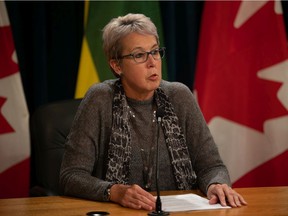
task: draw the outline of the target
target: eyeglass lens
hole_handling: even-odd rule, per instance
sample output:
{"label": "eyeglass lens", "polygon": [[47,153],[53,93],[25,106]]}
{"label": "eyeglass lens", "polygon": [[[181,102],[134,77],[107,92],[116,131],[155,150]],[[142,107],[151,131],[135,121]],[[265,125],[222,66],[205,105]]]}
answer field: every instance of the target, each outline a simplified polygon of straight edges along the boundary
{"label": "eyeglass lens", "polygon": [[151,54],[151,56],[155,59],[153,60],[158,60],[162,58],[164,55],[164,50],[162,49],[156,49],[154,50],[153,50],[149,52],[135,53],[133,56],[136,62],[139,63],[146,62],[148,58],[149,54]]}
{"label": "eyeglass lens", "polygon": [[146,62],[148,59],[149,54],[151,54],[151,56],[155,59],[153,60],[158,60],[162,58],[163,58],[165,53],[164,48],[159,48],[161,49],[156,49],[149,52],[134,53],[133,56],[134,60],[136,61],[134,62],[141,63]]}

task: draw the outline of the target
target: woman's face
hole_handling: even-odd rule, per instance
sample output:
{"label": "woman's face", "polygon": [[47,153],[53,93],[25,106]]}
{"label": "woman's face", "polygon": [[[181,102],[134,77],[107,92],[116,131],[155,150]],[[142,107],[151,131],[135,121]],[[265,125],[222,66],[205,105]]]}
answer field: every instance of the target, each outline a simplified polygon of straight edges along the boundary
{"label": "woman's face", "polygon": [[[116,73],[118,73],[121,77],[122,83],[126,96],[133,99],[140,100],[144,100],[148,99],[152,97],[155,89],[159,87],[162,76],[161,69],[162,71],[162,64],[161,57],[158,61],[154,59],[150,53],[146,62],[140,63],[136,63],[131,56],[121,59],[119,65],[115,60],[111,60],[110,64]],[[122,56],[138,53],[149,52],[152,50],[159,48],[156,39],[153,35],[144,35],[136,33],[131,33],[122,39],[122,45],[123,49]]]}

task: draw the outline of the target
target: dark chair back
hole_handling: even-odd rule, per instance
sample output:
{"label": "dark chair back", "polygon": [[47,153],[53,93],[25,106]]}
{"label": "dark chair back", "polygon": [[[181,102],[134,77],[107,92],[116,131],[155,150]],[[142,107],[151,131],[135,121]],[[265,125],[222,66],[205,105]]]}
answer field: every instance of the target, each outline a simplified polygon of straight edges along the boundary
{"label": "dark chair back", "polygon": [[81,99],[69,99],[71,100],[60,101],[41,106],[32,114],[30,121],[30,126],[32,149],[32,168],[35,178],[35,185],[31,188],[30,193],[31,196],[60,195],[61,193],[59,189],[59,178],[60,168],[64,151],[65,141],[70,129]]}

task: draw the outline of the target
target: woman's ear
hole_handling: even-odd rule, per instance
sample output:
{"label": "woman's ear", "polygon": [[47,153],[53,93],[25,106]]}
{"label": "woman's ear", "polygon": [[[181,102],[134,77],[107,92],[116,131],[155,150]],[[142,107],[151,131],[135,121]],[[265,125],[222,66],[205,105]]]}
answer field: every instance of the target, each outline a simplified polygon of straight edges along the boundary
{"label": "woman's ear", "polygon": [[120,76],[121,72],[120,62],[118,60],[114,59],[110,59],[109,63],[111,68],[115,71],[114,72]]}

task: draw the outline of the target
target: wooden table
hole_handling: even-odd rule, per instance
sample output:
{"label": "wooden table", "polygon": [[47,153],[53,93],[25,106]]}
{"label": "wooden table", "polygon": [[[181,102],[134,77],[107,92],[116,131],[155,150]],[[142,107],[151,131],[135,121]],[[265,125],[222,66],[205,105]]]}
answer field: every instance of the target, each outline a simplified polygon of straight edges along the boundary
{"label": "wooden table", "polygon": [[[25,215],[58,216],[83,216],[90,211],[107,211],[113,216],[123,216],[121,215],[130,216],[142,216],[147,215],[148,212],[143,210],[134,210],[122,207],[117,204],[111,203],[96,202],[75,198],[60,196],[51,196],[49,197],[1,199],[0,200],[0,216],[23,216]],[[170,213],[170,215],[190,215],[221,216],[227,216],[225,215],[233,216],[237,215],[246,216],[288,216],[288,187],[273,187],[251,188],[240,188],[235,190],[244,196],[249,205],[237,208],[213,210],[197,211]],[[161,192],[161,195],[178,194],[183,194],[188,192],[178,191],[168,192]],[[196,191],[190,191],[198,194],[200,193]]]}

